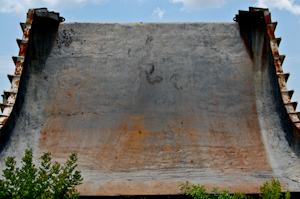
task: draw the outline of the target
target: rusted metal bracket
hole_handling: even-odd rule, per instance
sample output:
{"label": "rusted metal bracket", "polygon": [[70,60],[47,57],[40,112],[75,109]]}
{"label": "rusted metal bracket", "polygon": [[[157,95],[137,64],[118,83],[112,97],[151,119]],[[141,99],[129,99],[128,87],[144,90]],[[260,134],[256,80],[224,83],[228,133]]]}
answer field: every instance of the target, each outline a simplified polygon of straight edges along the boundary
{"label": "rusted metal bracket", "polygon": [[23,32],[22,40],[21,38],[16,40],[20,50],[18,56],[13,56],[12,58],[15,65],[15,71],[13,75],[8,74],[8,78],[11,83],[11,87],[10,91],[4,91],[4,94],[1,95],[4,103],[0,104],[0,108],[2,112],[0,115],[0,130],[4,126],[12,111],[15,103],[18,91],[20,79],[22,74],[23,66],[26,57],[26,53],[29,41],[31,28],[33,22],[34,16],[45,18],[49,18],[60,22],[64,21],[64,18],[59,16],[59,13],[51,12],[48,11],[47,8],[40,8],[36,9],[29,9],[27,15],[25,23],[20,23],[21,28]]}
{"label": "rusted metal bracket", "polygon": [[291,99],[294,93],[294,90],[288,90],[286,91],[281,91],[282,94],[287,95],[288,95]]}
{"label": "rusted metal bracket", "polygon": [[9,107],[13,107],[13,105],[5,104],[0,103],[0,107],[2,112],[3,112],[4,108]]}
{"label": "rusted metal bracket", "polygon": [[280,78],[284,78],[284,79],[286,83],[290,75],[290,73],[277,73],[277,76]]}
{"label": "rusted metal bracket", "polygon": [[285,108],[290,118],[294,123],[300,130],[300,114],[297,112],[295,112],[297,106],[297,102],[291,102],[291,99],[294,92],[293,90],[288,90],[286,84],[290,74],[288,73],[284,73],[283,70],[282,65],[286,55],[280,55],[278,49],[279,45],[281,41],[281,38],[276,38],[274,33],[278,22],[271,22],[271,14],[268,9],[262,8],[249,7],[249,11],[239,11],[239,12],[234,19],[234,21],[239,22],[243,21],[249,24],[254,23],[258,23],[265,26],[266,28],[270,43],[270,47],[272,52],[274,64],[275,65],[278,82],[282,98]]}
{"label": "rusted metal bracket", "polygon": [[276,38],[271,40],[271,42],[276,42],[278,47],[279,47],[281,40],[281,36],[280,38]]}
{"label": "rusted metal bracket", "polygon": [[14,78],[20,78],[20,75],[11,75],[9,74],[7,75],[10,82],[12,83]]}

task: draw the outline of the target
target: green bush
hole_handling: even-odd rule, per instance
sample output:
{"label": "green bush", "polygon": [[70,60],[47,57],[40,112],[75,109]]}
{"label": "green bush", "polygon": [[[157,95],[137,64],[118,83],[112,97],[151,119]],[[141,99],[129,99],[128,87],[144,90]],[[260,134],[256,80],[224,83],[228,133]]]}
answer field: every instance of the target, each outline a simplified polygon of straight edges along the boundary
{"label": "green bush", "polygon": [[194,199],[205,199],[209,198],[209,195],[207,193],[204,185],[200,186],[200,184],[189,184],[188,180],[185,184],[183,183],[181,183],[179,184],[181,192],[185,194]]}
{"label": "green bush", "polygon": [[[218,187],[213,187],[213,189],[212,194],[208,194],[206,190],[204,185],[194,184],[189,184],[189,182],[184,183],[186,184],[182,183],[179,184],[181,192],[185,194],[194,199],[246,199],[251,197],[245,195],[244,193],[236,191],[234,194],[230,194],[229,190],[224,190],[218,191]],[[260,191],[263,193],[258,196],[263,199],[280,199],[283,195],[281,189],[280,183],[277,179],[277,181],[273,178],[272,177],[270,181],[266,181],[260,189]],[[285,199],[290,199],[291,195],[288,189],[285,195]]]}
{"label": "green bush", "polygon": [[[260,191],[263,193],[259,195],[263,199],[280,199],[283,194],[282,194],[280,182],[277,179],[277,181],[273,178],[272,177],[270,181],[266,181],[260,189]],[[290,199],[291,196],[289,191],[288,189],[285,195],[285,199]]]}
{"label": "green bush", "polygon": [[212,194],[208,194],[206,190],[204,185],[201,186],[200,184],[189,184],[188,180],[185,184],[183,183],[181,183],[179,184],[181,192],[193,198],[194,199],[245,199],[249,198],[244,193],[236,191],[232,196],[228,190],[223,190],[219,191],[218,189],[220,188],[216,187],[213,187],[213,189]]}
{"label": "green bush", "polygon": [[42,159],[41,166],[37,169],[32,162],[32,150],[26,150],[24,158],[22,160],[22,168],[16,168],[16,162],[14,157],[8,157],[5,161],[6,169],[2,171],[4,179],[0,179],[0,198],[23,199],[36,198],[45,199],[43,198],[52,199],[65,198],[63,199],[79,198],[79,194],[75,188],[76,185],[82,184],[83,179],[81,176],[80,171],[75,170],[77,166],[76,161],[78,160],[76,152],[72,153],[66,163],[62,166],[56,161],[52,166],[51,161],[50,153],[46,153],[40,158]]}

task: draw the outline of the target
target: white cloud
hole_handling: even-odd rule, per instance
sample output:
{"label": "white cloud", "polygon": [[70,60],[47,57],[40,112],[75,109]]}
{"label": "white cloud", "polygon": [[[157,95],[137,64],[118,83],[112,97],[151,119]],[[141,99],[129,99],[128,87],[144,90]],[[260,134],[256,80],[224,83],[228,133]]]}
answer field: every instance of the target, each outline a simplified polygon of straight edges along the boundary
{"label": "white cloud", "polygon": [[0,0],[0,12],[5,13],[13,13],[11,12],[18,13],[26,13],[29,8],[48,7],[53,7],[57,6],[62,7],[62,6],[69,7],[76,5],[83,5],[89,3],[99,4],[105,2],[110,1],[108,0]]}
{"label": "white cloud", "polygon": [[183,9],[182,7],[181,11],[196,10],[200,10],[208,8],[218,8],[226,3],[226,1],[224,0],[170,0],[171,3],[182,3],[183,5]]}
{"label": "white cloud", "polygon": [[281,10],[286,10],[296,15],[300,15],[300,5],[296,4],[294,0],[257,0],[256,6],[260,7],[273,8],[277,8]]}
{"label": "white cloud", "polygon": [[165,12],[165,9],[162,10],[158,7],[153,11],[152,16],[156,17],[157,16],[158,16],[160,20],[162,18]]}

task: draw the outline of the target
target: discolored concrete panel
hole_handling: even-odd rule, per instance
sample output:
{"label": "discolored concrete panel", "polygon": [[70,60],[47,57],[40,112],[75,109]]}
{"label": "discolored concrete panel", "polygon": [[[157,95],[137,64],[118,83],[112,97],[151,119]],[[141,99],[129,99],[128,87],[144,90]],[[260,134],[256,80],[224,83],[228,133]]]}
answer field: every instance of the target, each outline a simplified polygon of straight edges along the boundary
{"label": "discolored concrete panel", "polygon": [[[2,146],[1,157],[9,155],[20,157],[25,149],[32,147],[36,156],[48,151],[52,152],[53,160],[62,162],[72,151],[79,151],[78,169],[82,171],[84,182],[78,189],[84,195],[136,195],[179,194],[178,183],[188,181],[207,185],[208,189],[214,186],[233,191],[240,190],[249,193],[257,193],[262,183],[274,176],[280,179],[284,187],[294,191],[298,190],[298,166],[297,139],[298,131],[287,114],[281,96],[271,50],[264,26],[244,26],[236,22],[232,23],[60,23],[57,30],[52,33],[39,26],[44,21],[37,21],[31,33],[17,100],[14,109],[15,113],[9,119],[6,131],[12,132]],[[1,137],[6,129],[1,129]]]}
{"label": "discolored concrete panel", "polygon": [[[91,24],[60,24],[56,42],[45,66],[45,73],[49,87],[44,113],[46,117],[40,134],[39,151],[51,151],[55,157],[60,158],[73,151],[78,151],[80,155],[80,169],[94,178],[87,186],[100,186],[91,194],[104,191],[108,194],[152,194],[168,194],[170,189],[178,192],[177,185],[179,181],[196,180],[198,173],[205,172],[207,178],[218,178],[216,172],[224,178],[232,177],[235,172],[248,174],[258,172],[267,174],[271,172],[260,133],[256,113],[255,95],[252,63],[240,36],[238,23],[165,23],[160,24],[150,23],[108,24],[97,23]],[[125,191],[117,183],[124,183],[128,184]],[[165,178],[160,176],[166,171]],[[149,188],[143,188],[150,182]],[[173,178],[173,171],[178,176]]]}

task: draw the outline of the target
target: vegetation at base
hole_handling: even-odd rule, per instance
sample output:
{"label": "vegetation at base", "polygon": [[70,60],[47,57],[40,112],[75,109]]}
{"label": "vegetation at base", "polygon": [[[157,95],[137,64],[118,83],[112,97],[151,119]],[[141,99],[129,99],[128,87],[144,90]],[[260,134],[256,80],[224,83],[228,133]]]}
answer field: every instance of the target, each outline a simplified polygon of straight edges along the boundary
{"label": "vegetation at base", "polygon": [[79,193],[75,188],[76,185],[82,184],[83,179],[81,176],[80,171],[75,170],[77,166],[76,161],[78,160],[76,152],[72,153],[66,163],[62,166],[57,162],[51,165],[51,160],[50,153],[44,153],[42,157],[41,167],[36,168],[32,161],[33,157],[32,150],[26,150],[24,158],[22,158],[22,164],[21,168],[16,168],[16,162],[14,157],[8,157],[5,161],[6,169],[2,171],[4,179],[0,179],[0,198],[17,199],[37,198],[42,199],[68,199],[79,198]]}
{"label": "vegetation at base", "polygon": [[[271,178],[271,180],[264,183],[262,187],[260,187],[260,191],[263,193],[259,196],[263,199],[278,199],[283,198],[282,195],[284,194],[282,194],[280,182],[277,179],[277,181],[273,178]],[[285,194],[285,199],[290,199],[291,195],[288,189],[287,192]]]}
{"label": "vegetation at base", "polygon": [[[213,190],[211,194],[208,194],[205,188],[205,185],[195,184],[191,184],[187,181],[186,183],[181,183],[179,184],[181,192],[183,193],[194,199],[247,199],[251,197],[245,195],[244,193],[237,191],[233,194],[232,194],[227,190],[221,190],[220,192],[218,187],[213,187]],[[263,193],[258,196],[263,199],[282,199],[280,198],[290,199],[291,195],[288,189],[286,193],[285,192],[285,197],[281,197],[283,196],[281,189],[280,183],[277,179],[277,181],[273,178],[272,177],[270,181],[266,181],[260,189],[261,192]]]}

